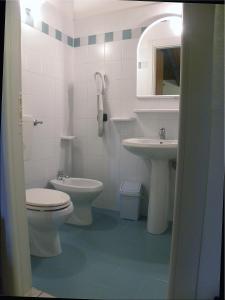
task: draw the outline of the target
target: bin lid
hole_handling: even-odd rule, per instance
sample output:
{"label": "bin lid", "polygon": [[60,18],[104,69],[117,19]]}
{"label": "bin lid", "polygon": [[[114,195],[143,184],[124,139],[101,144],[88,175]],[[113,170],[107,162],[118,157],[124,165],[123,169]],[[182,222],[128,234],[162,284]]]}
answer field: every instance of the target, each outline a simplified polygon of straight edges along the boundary
{"label": "bin lid", "polygon": [[125,181],[121,184],[120,189],[120,193],[124,195],[133,196],[140,196],[142,187],[142,184],[137,182],[129,181]]}

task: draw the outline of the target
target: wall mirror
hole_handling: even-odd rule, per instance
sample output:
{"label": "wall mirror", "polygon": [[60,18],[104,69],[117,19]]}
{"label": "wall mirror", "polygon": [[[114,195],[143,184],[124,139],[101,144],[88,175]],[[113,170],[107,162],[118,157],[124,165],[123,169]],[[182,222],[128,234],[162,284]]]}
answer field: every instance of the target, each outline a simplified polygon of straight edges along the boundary
{"label": "wall mirror", "polygon": [[159,19],[146,28],[139,41],[137,52],[137,98],[147,98],[153,96],[178,96],[180,93],[180,63],[181,45],[182,23],[181,17],[177,16],[170,16]]}

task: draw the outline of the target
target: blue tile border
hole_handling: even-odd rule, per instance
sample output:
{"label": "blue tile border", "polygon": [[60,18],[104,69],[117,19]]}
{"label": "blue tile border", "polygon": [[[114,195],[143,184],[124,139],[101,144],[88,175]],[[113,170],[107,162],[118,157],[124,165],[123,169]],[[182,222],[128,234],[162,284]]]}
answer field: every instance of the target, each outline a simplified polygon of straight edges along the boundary
{"label": "blue tile border", "polygon": [[71,46],[72,48],[73,46],[73,38],[69,36],[67,36],[67,45]]}
{"label": "blue tile border", "polygon": [[88,45],[92,45],[96,44],[96,35],[89,35],[88,38]]}
{"label": "blue tile border", "polygon": [[104,41],[107,42],[112,42],[114,39],[114,33],[112,32],[107,32],[106,34],[105,32],[105,37]]}
{"label": "blue tile border", "polygon": [[114,32],[107,32],[100,34],[96,34],[85,36],[75,37],[68,35],[57,29],[53,28],[47,23],[43,21],[41,21],[39,26],[32,26],[32,24],[27,24],[25,21],[24,23],[42,32],[43,33],[48,35],[65,44],[70,47],[77,48],[84,46],[91,45],[93,45],[101,43],[105,43],[123,40],[127,40],[139,38],[146,29],[149,26],[144,26],[131,29],[125,29],[120,31]]}
{"label": "blue tile border", "polygon": [[74,38],[74,45],[75,49],[76,47],[80,47],[80,38]]}
{"label": "blue tile border", "polygon": [[60,41],[62,41],[62,32],[56,29],[55,30],[55,38]]}
{"label": "blue tile border", "polygon": [[130,29],[125,29],[127,30],[123,30],[122,33],[122,39],[124,40],[133,38],[132,37],[132,30]]}
{"label": "blue tile border", "polygon": [[42,32],[46,34],[49,34],[49,25],[46,23],[42,21]]}

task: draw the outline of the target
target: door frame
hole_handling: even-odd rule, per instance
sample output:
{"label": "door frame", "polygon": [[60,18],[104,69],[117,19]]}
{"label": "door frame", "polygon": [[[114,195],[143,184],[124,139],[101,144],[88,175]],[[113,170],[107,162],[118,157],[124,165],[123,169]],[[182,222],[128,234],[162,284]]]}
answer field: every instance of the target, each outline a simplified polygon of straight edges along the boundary
{"label": "door frame", "polygon": [[[5,0],[1,0],[3,1],[0,1],[0,114],[2,111],[2,95],[3,77],[3,70],[4,52],[4,40],[5,22]],[[2,282],[3,274],[1,268],[0,270],[0,295],[2,295],[3,291],[3,287]],[[2,113],[0,116],[0,137],[1,135],[1,121]],[[2,263],[0,263],[0,266],[2,266]],[[0,261],[1,259],[1,254],[0,256]],[[1,202],[1,198],[0,200]]]}
{"label": "door frame", "polygon": [[25,191],[23,153],[22,126],[21,75],[21,30],[20,9],[19,0],[6,1],[5,14],[5,20],[4,57],[3,80],[1,123],[1,174],[0,178],[1,190],[0,188],[1,196],[0,206],[1,216],[1,267],[2,291],[3,295],[18,296],[23,296],[27,294],[31,291],[32,283],[31,267],[29,243],[27,215],[25,201]]}
{"label": "door frame", "polygon": [[178,161],[174,224],[173,229],[171,262],[169,288],[169,299],[212,299],[219,295],[220,284],[221,248],[223,200],[224,168],[224,129],[224,85],[223,81],[224,75],[224,35],[223,31],[224,7],[210,4],[184,4],[183,19],[186,32],[183,36],[182,50],[181,93]]}
{"label": "door frame", "polygon": [[[192,50],[190,40],[190,34],[184,40],[183,49],[188,41],[188,45],[183,55],[183,89],[181,97],[180,123],[177,188],[176,204],[173,233],[173,239],[169,293],[169,299],[200,299],[202,295],[200,286],[201,280],[204,276],[203,271],[203,266],[205,261],[208,244],[204,245],[205,237],[205,231],[208,226],[215,225],[208,217],[208,209],[212,200],[209,194],[205,194],[206,197],[199,197],[199,203],[193,200],[188,203],[185,191],[188,185],[194,184],[195,199],[200,195],[201,189],[186,175],[191,166],[190,159],[187,154],[191,146],[191,141],[196,144],[196,140],[192,141],[192,136],[197,130],[193,131],[193,117],[191,112],[193,108],[200,109],[195,116],[195,121],[201,120],[198,113],[203,117],[205,112],[207,116],[211,116],[209,107],[212,99],[206,96],[206,100],[207,105],[202,107],[202,100],[197,98],[200,102],[187,101],[189,96],[193,96],[191,86],[185,79],[190,78],[191,70],[189,63]],[[11,285],[11,295],[25,295],[31,287],[30,259],[25,201],[24,180],[23,171],[21,123],[19,112],[20,110],[19,102],[15,101],[19,95],[21,86],[18,85],[15,94],[7,94],[7,104],[6,119],[7,124],[6,141],[9,152],[6,168],[7,178],[10,183],[7,186],[11,196],[11,205],[10,209],[14,212],[11,216],[13,231],[10,237],[14,245],[13,252],[14,258],[12,263],[16,270],[10,275],[14,284],[15,285]],[[203,32],[208,24],[204,23],[204,29],[199,17],[202,13],[202,10],[196,8],[196,4],[184,4],[184,10],[185,20],[186,24],[198,24]],[[208,158],[209,162],[212,162],[210,147],[213,141],[206,138],[211,131],[211,127],[206,124],[206,130],[202,136],[207,140],[202,140],[203,145],[207,145],[197,158],[194,154],[191,160],[198,159],[202,162],[202,157]],[[214,171],[210,168],[210,164],[207,164],[207,168],[202,164],[198,170],[203,176],[204,184],[208,185],[209,172]],[[18,10],[18,1],[7,1],[8,17],[10,17],[13,25],[13,9]],[[209,21],[215,23],[210,8],[206,8],[206,13]],[[221,239],[216,239],[216,248],[221,247]],[[190,240],[195,247],[195,251],[190,251]],[[207,83],[209,79],[205,73],[204,78]],[[220,223],[220,215],[219,213],[217,226]],[[223,200],[219,199],[219,209]],[[221,189],[221,177],[218,183]],[[196,213],[194,219],[192,213],[194,210]],[[221,235],[220,230],[217,230],[217,235]],[[200,124],[198,130],[206,123]],[[21,221],[23,226],[17,226]],[[188,277],[187,272],[184,266],[188,268]],[[13,69],[8,70],[13,74]],[[200,175],[199,179],[201,182],[202,178]],[[221,161],[219,167],[221,171]],[[203,175],[207,173],[207,178]],[[188,248],[183,248],[185,244]],[[216,260],[217,265],[220,262]],[[205,97],[205,89],[203,94]]]}

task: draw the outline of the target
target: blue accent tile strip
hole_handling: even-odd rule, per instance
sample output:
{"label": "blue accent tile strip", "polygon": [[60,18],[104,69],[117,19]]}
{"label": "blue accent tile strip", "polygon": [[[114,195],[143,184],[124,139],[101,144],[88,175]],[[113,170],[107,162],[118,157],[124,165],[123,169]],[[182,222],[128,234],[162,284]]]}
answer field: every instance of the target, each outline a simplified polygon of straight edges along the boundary
{"label": "blue accent tile strip", "polygon": [[88,36],[88,45],[92,45],[96,44],[96,35],[92,35]]}
{"label": "blue accent tile strip", "polygon": [[55,38],[60,41],[62,41],[62,32],[56,29],[55,32]]}
{"label": "blue accent tile strip", "polygon": [[74,38],[74,45],[75,49],[76,47],[80,47],[80,38]]}
{"label": "blue accent tile strip", "polygon": [[46,34],[49,34],[49,25],[46,23],[42,21],[42,32]]}
{"label": "blue accent tile strip", "polygon": [[73,47],[73,38],[69,36],[67,36],[67,44],[72,47]]}
{"label": "blue accent tile strip", "polygon": [[123,30],[123,32],[122,36],[123,40],[130,39],[132,38],[132,30],[130,29],[125,29],[127,30]]}
{"label": "blue accent tile strip", "polygon": [[105,42],[112,42],[114,39],[114,33],[112,32],[108,32],[106,33],[105,34]]}
{"label": "blue accent tile strip", "polygon": [[109,32],[80,37],[72,37],[68,35],[57,29],[53,28],[48,24],[46,22],[42,21],[43,22],[40,22],[38,26],[33,26],[30,22],[29,24],[25,22],[24,23],[56,39],[64,44],[75,48],[90,45],[100,44],[110,42],[123,40],[136,39],[140,38],[141,34],[149,27],[145,26],[139,27],[131,29],[126,29],[119,31],[113,32]]}

